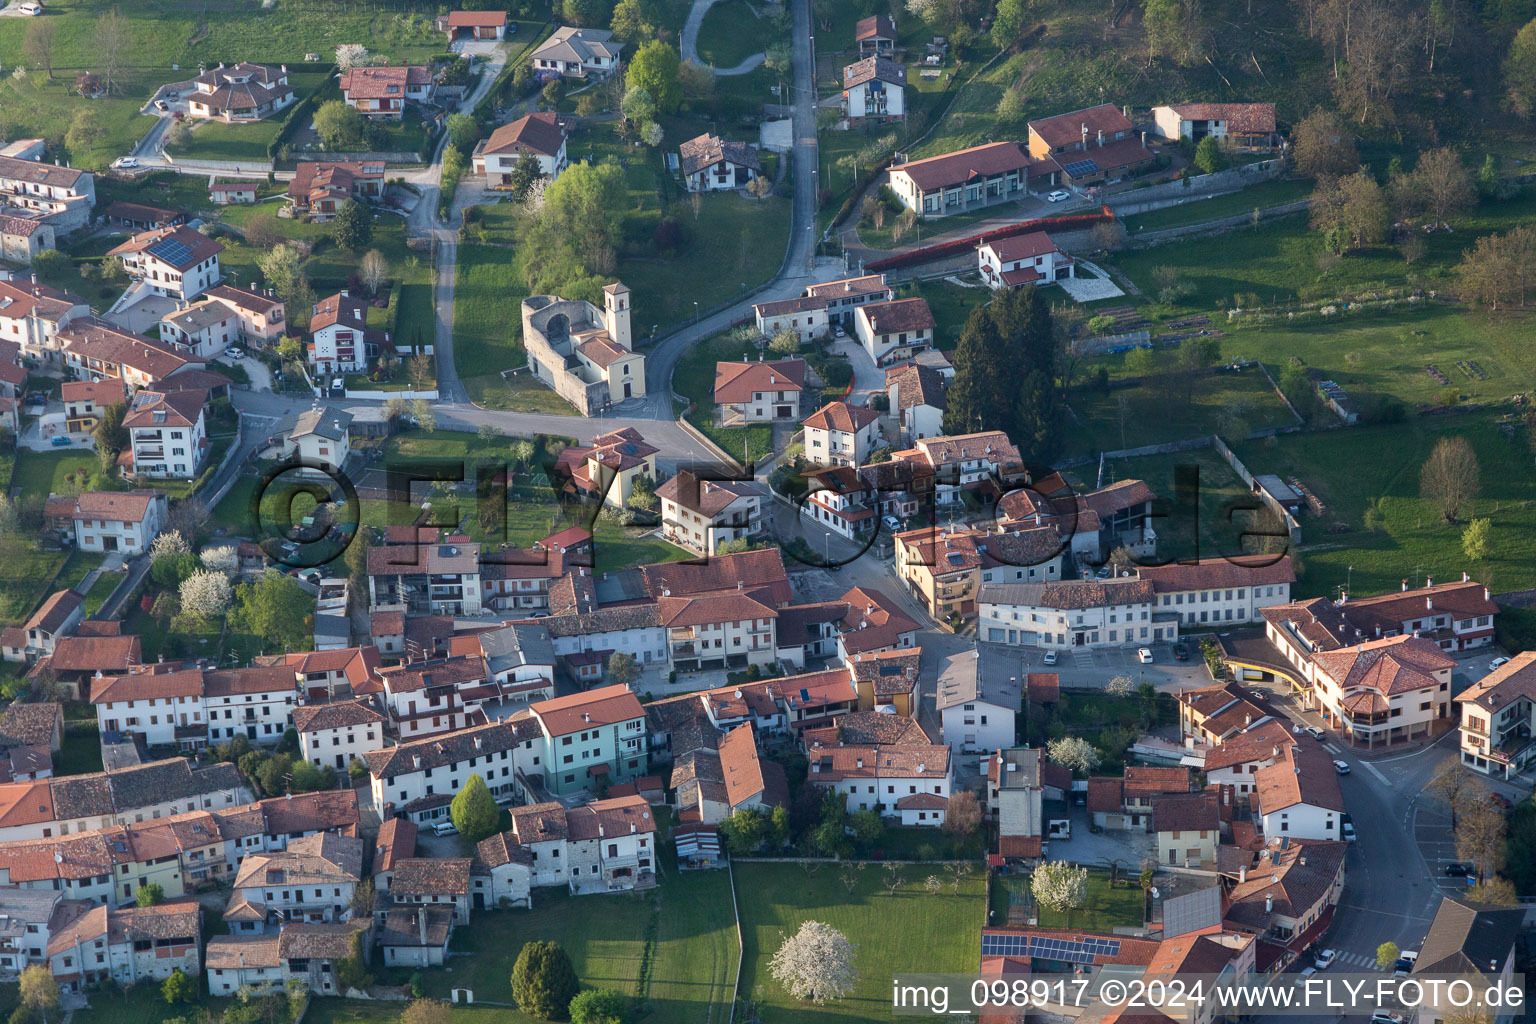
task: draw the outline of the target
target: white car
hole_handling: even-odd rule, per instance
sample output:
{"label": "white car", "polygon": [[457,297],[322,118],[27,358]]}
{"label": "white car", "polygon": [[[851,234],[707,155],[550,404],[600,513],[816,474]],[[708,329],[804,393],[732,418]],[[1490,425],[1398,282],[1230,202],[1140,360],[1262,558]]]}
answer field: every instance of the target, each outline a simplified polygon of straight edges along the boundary
{"label": "white car", "polygon": [[1357,835],[1354,826],[1348,822],[1342,824],[1342,834],[1344,839],[1348,842],[1353,842],[1357,840]]}
{"label": "white car", "polygon": [[1345,775],[1350,774],[1351,768],[1349,764],[1342,760],[1334,760],[1333,764],[1338,775]]}
{"label": "white car", "polygon": [[433,826],[433,833],[438,836],[445,836],[458,834],[458,829],[450,822],[447,821],[438,823]]}
{"label": "white car", "polygon": [[1404,1016],[1397,1014],[1378,1010],[1372,1014],[1370,1020],[1372,1024],[1404,1024]]}
{"label": "white car", "polygon": [[1490,672],[1495,671],[1508,662],[1510,658],[1501,656],[1493,659],[1489,663],[1488,668]]}
{"label": "white car", "polygon": [[1045,198],[1048,202],[1055,203],[1066,201],[1071,198],[1069,193],[1064,190],[1054,190],[1046,195]]}
{"label": "white car", "polygon": [[902,524],[900,520],[894,516],[890,515],[882,516],[882,523],[893,533],[902,531]]}
{"label": "white car", "polygon": [[341,377],[334,377],[331,382],[331,388],[334,390],[343,390],[345,387],[345,380]]}
{"label": "white car", "polygon": [[235,347],[230,347],[226,352],[232,357],[237,359],[245,357],[242,349]]}
{"label": "white car", "polygon": [[1325,969],[1330,966],[1336,957],[1336,951],[1326,948],[1316,952],[1314,955],[1315,966],[1320,970]]}
{"label": "white car", "polygon": [[1303,985],[1313,976],[1317,973],[1317,968],[1309,966],[1303,969],[1298,973],[1295,984],[1299,985]]}
{"label": "white car", "polygon": [[1045,652],[1042,663],[1048,666],[1053,666],[1057,664],[1058,656],[1057,652],[1053,650]]}
{"label": "white car", "polygon": [[1137,659],[1142,664],[1152,664],[1154,660],[1153,655],[1151,650],[1147,648],[1141,648],[1137,650]]}
{"label": "white car", "polygon": [[129,156],[119,158],[113,162],[112,167],[122,169],[130,169],[138,167],[137,157]]}

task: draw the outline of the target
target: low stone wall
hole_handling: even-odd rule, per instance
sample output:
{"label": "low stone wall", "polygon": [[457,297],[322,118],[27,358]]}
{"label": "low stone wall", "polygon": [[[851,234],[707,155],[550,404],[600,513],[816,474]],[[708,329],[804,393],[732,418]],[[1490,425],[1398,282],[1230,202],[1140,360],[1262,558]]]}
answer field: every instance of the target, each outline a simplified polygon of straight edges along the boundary
{"label": "low stone wall", "polygon": [[235,161],[223,161],[177,158],[168,153],[163,157],[173,168],[195,173],[214,171],[239,172],[270,172],[274,170],[274,164],[269,160]]}
{"label": "low stone wall", "polygon": [[[1131,248],[1144,248],[1195,237],[1218,235],[1253,225],[1254,220],[1252,212],[1231,216],[1201,223],[1167,228],[1149,232],[1140,232],[1129,236],[1126,245]],[[1301,200],[1259,210],[1259,222],[1264,222],[1306,211],[1310,206],[1310,200]]]}
{"label": "low stone wall", "polygon": [[1239,167],[1204,175],[1197,175],[1144,188],[1136,188],[1102,197],[1102,202],[1109,207],[1120,217],[1162,208],[1197,197],[1208,198],[1214,194],[1236,191],[1253,184],[1278,177],[1283,170],[1281,160],[1275,159],[1243,165]]}
{"label": "low stone wall", "polygon": [[420,399],[430,401],[438,401],[441,393],[436,389],[428,390],[389,391],[377,390],[358,390],[346,389],[345,398],[372,401],[385,401],[391,398],[397,398],[408,401]]}

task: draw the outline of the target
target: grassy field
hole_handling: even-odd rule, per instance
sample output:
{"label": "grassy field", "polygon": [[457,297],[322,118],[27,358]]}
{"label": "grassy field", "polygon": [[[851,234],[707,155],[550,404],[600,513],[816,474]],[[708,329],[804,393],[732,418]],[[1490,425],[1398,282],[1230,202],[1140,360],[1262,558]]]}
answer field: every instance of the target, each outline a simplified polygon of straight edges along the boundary
{"label": "grassy field", "polygon": [[76,550],[70,553],[58,575],[55,583],[56,589],[76,589],[86,576],[101,563],[104,557],[102,554]]}
{"label": "grassy field", "polygon": [[[548,389],[536,384],[515,394],[501,379],[501,371],[526,365],[526,354],[520,343],[520,302],[529,293],[512,249],[491,245],[461,243],[458,248],[458,261],[454,295],[454,352],[459,374],[472,400],[496,409],[574,413],[574,409]],[[542,404],[544,408],[534,408],[529,402]]]}
{"label": "grassy field", "polygon": [[[872,866],[863,869],[851,894],[845,889],[834,866],[824,865],[812,876],[793,864],[744,864],[736,866],[736,890],[745,948],[740,994],[758,1002],[763,1024],[798,1022],[809,1019],[850,1022],[890,1021],[890,977],[903,972],[973,973],[979,960],[979,931],[985,916],[985,878],[975,871],[962,882],[959,895],[951,895],[947,872],[939,872],[947,883],[938,895],[925,892],[921,882],[930,872],[926,865],[904,868],[904,883],[892,896],[882,884],[886,873]],[[843,932],[857,948],[855,989],[848,997],[815,1009],[792,998],[769,974],[769,960],[785,939],[807,920],[819,920]]]}
{"label": "grassy field", "polygon": [[[1427,574],[1441,580],[1456,579],[1465,570],[1497,592],[1536,586],[1536,482],[1522,430],[1505,433],[1491,413],[1419,418],[1399,425],[1290,436],[1234,446],[1251,472],[1296,476],[1328,506],[1324,517],[1303,516],[1302,579],[1293,592],[1305,596],[1336,596],[1336,589],[1348,582],[1359,595],[1396,590],[1404,577],[1419,585]],[[1420,469],[1436,442],[1447,436],[1462,436],[1471,443],[1481,465],[1481,488],[1474,503],[1460,513],[1460,522],[1446,525],[1437,509],[1420,495]],[[1488,557],[1474,563],[1464,555],[1461,539],[1465,521],[1475,516],[1492,520]],[[1363,520],[1368,503],[1378,499],[1385,525],[1375,532],[1365,530]],[[1341,535],[1329,531],[1338,522],[1350,531]]]}
{"label": "grassy field", "polygon": [[[57,0],[41,15],[56,25],[52,51],[53,83],[36,67],[23,83],[7,77],[0,98],[9,137],[43,136],[52,147],[60,144],[79,111],[94,110],[102,135],[81,151],[68,154],[75,165],[96,171],[127,150],[153,126],[153,121],[138,110],[158,86],[187,78],[200,62],[293,62],[314,51],[329,59],[338,44],[363,41],[371,51],[399,62],[424,58],[443,49],[443,37],[434,29],[430,12],[410,14],[353,0],[289,0],[267,7],[238,0],[216,0],[195,6],[169,5],[152,0]],[[122,40],[121,71],[112,97],[87,101],[71,92],[77,73],[102,70],[97,36],[102,16],[116,7],[126,20],[117,36]],[[28,63],[23,46],[32,18],[0,18],[0,62],[7,70]]]}
{"label": "grassy field", "polygon": [[55,771],[60,776],[102,771],[99,725],[93,717],[91,720],[67,723],[59,752],[55,757]]}
{"label": "grassy field", "polygon": [[19,494],[44,498],[50,494],[64,492],[68,486],[68,478],[72,473],[79,481],[82,469],[86,477],[98,471],[99,465],[95,452],[79,450],[39,452],[19,447],[12,480]]}
{"label": "grassy field", "polygon": [[1255,368],[1236,373],[1222,372],[1200,378],[1188,395],[1177,385],[1161,378],[1133,387],[1104,391],[1088,386],[1076,388],[1068,397],[1074,428],[1066,439],[1065,456],[1163,443],[1207,434],[1236,419],[1223,419],[1224,415],[1240,417],[1247,431],[1295,424],[1295,419],[1266,380]]}
{"label": "grassy field", "polygon": [[714,424],[716,406],[713,396],[716,362],[756,358],[756,351],[744,351],[742,346],[722,335],[690,348],[679,361],[674,372],[673,387],[676,392],[692,400],[696,405],[687,420],[733,457],[740,457],[744,448],[752,460],[762,459],[772,452],[772,428],[767,424],[733,427],[719,427]]}
{"label": "grassy field", "polygon": [[[316,253],[305,265],[317,296],[324,297],[347,287],[348,278],[357,272],[358,263],[365,250],[377,250],[386,258],[390,269],[388,278],[402,280],[402,286],[397,323],[397,339],[413,345],[431,344],[435,336],[435,315],[432,291],[433,273],[429,249],[414,250],[408,245],[402,223],[397,219],[375,218],[372,239],[364,251],[353,252],[328,244],[318,247]],[[382,309],[370,310],[370,317],[385,313]]]}
{"label": "grassy field", "polygon": [[653,1010],[649,1019],[657,1024],[726,1024],[730,1017],[731,995],[740,957],[734,918],[729,876],[723,871],[696,871],[681,876],[670,853],[664,849],[661,862],[663,870],[656,943],[651,962],[647,998]]}
{"label": "grassy field", "polygon": [[[163,1024],[189,1015],[189,1006],[168,1004],[162,997],[158,985],[145,983],[121,992],[115,990],[110,993],[101,992],[90,994],[91,1007],[73,1011],[72,1020],[84,1024]],[[233,1004],[232,998],[210,999],[204,997],[197,1007],[209,1010],[216,1021],[224,1009]],[[200,978],[200,991],[207,991]],[[314,1005],[318,1005],[328,1000],[316,1000]]]}
{"label": "grassy field", "polygon": [[766,33],[758,30],[756,15],[752,6],[744,0],[727,0],[712,6],[705,15],[699,30],[697,48],[700,57],[710,66],[730,69],[755,53],[763,51]]}
{"label": "grassy field", "polygon": [[181,145],[167,145],[166,149],[171,155],[190,160],[242,161],[265,164],[269,160],[268,148],[278,138],[282,125],[280,116],[249,124],[228,124],[216,121],[210,121],[196,125]]}
{"label": "grassy field", "polygon": [[1288,179],[1261,182],[1238,191],[1122,218],[1123,224],[1133,237],[1138,232],[1212,221],[1269,207],[1287,204],[1308,198],[1316,184],[1306,179]]}

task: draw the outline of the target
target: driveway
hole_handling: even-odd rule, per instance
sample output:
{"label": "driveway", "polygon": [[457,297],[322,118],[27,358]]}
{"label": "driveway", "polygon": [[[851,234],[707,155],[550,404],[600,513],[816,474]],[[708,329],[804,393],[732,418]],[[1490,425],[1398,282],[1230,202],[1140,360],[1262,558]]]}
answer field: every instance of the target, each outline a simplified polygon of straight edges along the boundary
{"label": "driveway", "polygon": [[150,294],[133,304],[115,313],[104,314],[104,318],[129,331],[141,334],[151,334],[151,328],[166,315],[177,310],[177,299],[166,296]]}
{"label": "driveway", "polygon": [[1035,672],[1056,672],[1063,688],[1100,689],[1113,677],[1125,674],[1137,683],[1150,682],[1161,692],[1174,693],[1191,688],[1213,685],[1203,662],[1192,656],[1190,661],[1178,662],[1173,658],[1170,645],[1154,643],[1147,646],[1153,651],[1154,664],[1143,665],[1138,662],[1135,647],[1083,648],[1058,653],[1057,665],[1049,666],[1044,663],[1045,652],[1037,648],[1010,648],[1005,645],[987,644],[988,649],[999,652],[997,656],[1007,658],[1011,652],[1018,665],[1020,674]]}
{"label": "driveway", "polygon": [[1047,859],[1069,861],[1088,866],[1102,866],[1117,859],[1132,870],[1138,870],[1142,861],[1148,858],[1155,860],[1155,835],[1137,830],[1104,830],[1095,835],[1090,829],[1091,818],[1085,807],[1071,806],[1068,817],[1072,824],[1072,838],[1068,840],[1054,839],[1048,841]]}

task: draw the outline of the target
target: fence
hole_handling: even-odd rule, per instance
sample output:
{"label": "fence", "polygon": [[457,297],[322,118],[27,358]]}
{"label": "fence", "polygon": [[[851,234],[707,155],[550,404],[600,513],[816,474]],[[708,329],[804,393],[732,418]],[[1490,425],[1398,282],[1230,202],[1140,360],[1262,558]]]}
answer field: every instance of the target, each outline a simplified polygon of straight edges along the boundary
{"label": "fence", "polygon": [[1265,490],[1255,487],[1253,476],[1246,467],[1219,436],[1213,434],[1210,439],[1212,446],[1223,459],[1243,481],[1285,525],[1291,545],[1299,545],[1301,541],[1301,527],[1296,518]]}
{"label": "fence", "polygon": [[1071,345],[1071,352],[1076,355],[1098,355],[1122,346],[1135,346],[1142,347],[1150,345],[1151,337],[1150,330],[1143,330],[1074,340]]}
{"label": "fence", "polygon": [[736,1008],[739,996],[740,981],[744,958],[744,946],[735,891],[734,874],[731,862],[727,857],[727,866],[733,905],[733,917],[735,924],[738,947],[738,965],[735,978],[733,982],[733,990],[730,1005],[730,1010],[727,1024],[734,1024]]}
{"label": "fence", "polygon": [[270,173],[276,169],[272,161],[232,161],[200,160],[177,158],[166,152],[164,159],[175,169],[188,173],[199,173],[211,171],[225,171],[234,173],[255,172]]}
{"label": "fence", "polygon": [[392,398],[397,398],[408,401],[420,399],[430,401],[439,401],[440,393],[438,389],[415,391],[417,390],[401,391],[361,390],[346,389],[344,393],[346,398],[351,399],[371,401],[385,401]]}

